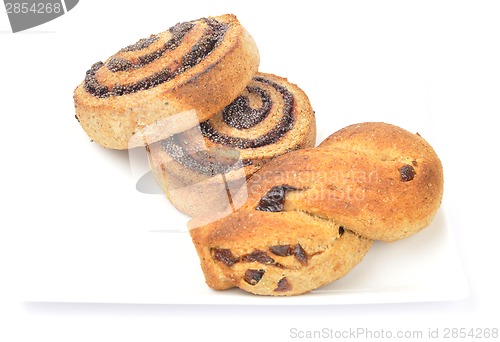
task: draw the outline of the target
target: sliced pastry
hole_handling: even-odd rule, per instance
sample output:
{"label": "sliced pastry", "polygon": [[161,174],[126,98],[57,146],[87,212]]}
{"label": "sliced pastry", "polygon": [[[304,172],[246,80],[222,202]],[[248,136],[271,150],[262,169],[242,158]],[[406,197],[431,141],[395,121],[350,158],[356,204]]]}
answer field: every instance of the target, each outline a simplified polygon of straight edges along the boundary
{"label": "sliced pastry", "polygon": [[281,77],[269,74],[258,73],[235,100],[212,118],[191,129],[148,146],[151,167],[156,178],[172,202],[178,209],[191,216],[204,216],[231,206],[236,209],[240,204],[233,202],[232,197],[241,187],[246,185],[246,179],[269,160],[294,150],[314,146],[316,137],[315,116],[307,96],[300,88]]}
{"label": "sliced pastry", "polygon": [[140,40],[120,50],[104,62],[97,62],[87,71],[84,81],[75,89],[74,96],[76,117],[85,131],[92,140],[107,148],[124,149],[145,145],[193,127],[213,116],[229,104],[240,94],[257,71],[259,63],[259,54],[255,42],[234,15],[228,15],[206,18],[176,24],[166,31]]}

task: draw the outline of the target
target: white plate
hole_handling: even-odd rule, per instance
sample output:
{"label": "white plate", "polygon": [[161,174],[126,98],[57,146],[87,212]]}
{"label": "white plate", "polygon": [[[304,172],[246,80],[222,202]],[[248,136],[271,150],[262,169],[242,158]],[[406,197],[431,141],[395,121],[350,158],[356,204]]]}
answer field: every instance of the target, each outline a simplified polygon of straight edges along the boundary
{"label": "white plate", "polygon": [[[219,292],[211,290],[206,286],[196,253],[186,227],[189,218],[179,213],[160,192],[154,180],[148,176],[144,152],[109,151],[89,142],[74,118],[68,118],[68,131],[60,131],[58,136],[40,141],[38,149],[45,152],[32,157],[37,165],[59,165],[55,167],[39,167],[36,174],[37,178],[36,189],[24,198],[25,206],[30,208],[29,214],[20,214],[19,231],[23,248],[17,257],[23,267],[19,275],[23,300],[31,301],[115,303],[204,304],[346,304],[457,300],[468,296],[468,287],[454,243],[444,204],[430,227],[407,239],[391,244],[376,242],[360,264],[346,276],[338,281],[305,295],[285,298],[258,297],[236,289]],[[324,139],[328,133],[319,126],[318,141]],[[421,130],[426,125],[410,124],[402,126]],[[64,145],[58,145],[59,138],[68,142]],[[30,177],[32,170],[24,170]]]}
{"label": "white plate", "polygon": [[[363,261],[344,278],[305,295],[282,298],[253,296],[238,289],[223,291],[213,291],[206,286],[196,253],[185,226],[188,218],[176,212],[161,194],[144,194],[134,190],[129,193],[132,208],[134,199],[144,204],[143,224],[135,226],[134,219],[125,227],[104,227],[108,223],[100,224],[100,229],[82,229],[57,225],[53,230],[32,230],[26,246],[34,258],[25,258],[24,299],[30,301],[110,303],[180,304],[323,304],[347,304],[458,300],[468,296],[468,288],[448,224],[446,210],[442,207],[431,225],[419,233],[407,239],[393,243],[376,242]],[[155,187],[143,179],[141,188],[156,192]],[[121,217],[116,217],[116,222],[119,226]]]}
{"label": "white plate", "polygon": [[[86,68],[99,58],[104,58],[124,45],[118,39],[112,46],[107,39],[88,40],[91,35],[70,30],[65,33],[61,30],[57,35],[22,35],[15,45],[19,55],[26,55],[33,46],[63,45],[56,60],[49,54],[40,54],[39,64],[48,65],[36,71],[28,101],[22,97],[25,92],[14,93],[7,103],[16,114],[20,103],[26,116],[7,115],[7,133],[6,153],[4,170],[12,170],[16,177],[4,178],[9,200],[18,204],[9,209],[9,230],[19,238],[14,254],[22,298],[29,301],[130,303],[263,304],[327,304],[400,302],[453,300],[467,297],[468,289],[454,243],[446,206],[442,207],[431,227],[408,239],[392,244],[375,243],[363,262],[344,278],[309,294],[290,298],[257,297],[238,290],[215,292],[206,287],[195,251],[185,227],[188,219],[173,208],[162,194],[143,193],[156,191],[148,181],[135,186],[146,169],[125,151],[109,151],[91,143],[74,117],[73,88],[83,79]],[[263,54],[261,70],[287,77],[306,91],[316,112],[319,142],[335,131],[349,124],[365,121],[386,121],[421,134],[432,143],[432,108],[421,55],[413,53],[415,48],[404,49],[413,41],[401,39],[394,55],[384,49],[366,50],[363,43],[372,46],[373,37],[360,30],[355,44],[348,43],[349,49],[330,55],[329,68],[313,63],[306,68],[297,67],[302,58],[308,58],[310,51],[306,50],[285,63],[266,27],[248,15],[249,29],[258,41]],[[310,46],[323,47],[325,39],[348,39],[341,35],[311,37]],[[331,20],[318,20],[314,24],[323,25],[330,31]],[[58,70],[56,76],[45,76],[45,70]],[[131,40],[125,31],[121,36],[125,44]],[[45,105],[43,112],[53,115],[40,115],[40,104]],[[370,53],[368,59],[357,59]],[[19,132],[30,139],[19,138]]]}

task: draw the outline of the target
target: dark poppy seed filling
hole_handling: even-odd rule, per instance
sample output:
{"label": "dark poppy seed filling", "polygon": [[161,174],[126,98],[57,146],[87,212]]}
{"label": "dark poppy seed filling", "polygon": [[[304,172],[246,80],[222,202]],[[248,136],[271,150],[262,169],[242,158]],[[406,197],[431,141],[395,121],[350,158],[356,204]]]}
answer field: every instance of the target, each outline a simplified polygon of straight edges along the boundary
{"label": "dark poppy seed filling", "polygon": [[[255,139],[248,139],[229,136],[221,133],[214,129],[208,121],[206,121],[200,124],[201,130],[203,135],[214,143],[241,149],[256,148],[275,143],[285,135],[289,131],[293,128],[295,118],[293,114],[294,97],[293,94],[284,87],[272,81],[259,76],[253,78],[254,81],[271,85],[274,89],[280,93],[283,99],[283,115],[278,122],[277,125],[265,134]],[[271,99],[269,99],[269,106],[273,105]]]}
{"label": "dark poppy seed filling", "polygon": [[209,27],[206,33],[193,47],[186,55],[182,57],[182,70],[181,72],[194,66],[199,63],[215,49],[218,44],[222,41],[227,30],[227,25],[220,23],[213,19],[205,19],[201,19],[206,22]]}
{"label": "dark poppy seed filling", "polygon": [[167,51],[171,51],[177,48],[180,44],[185,35],[195,26],[193,22],[183,22],[185,23],[180,23],[169,29],[172,35],[172,37],[159,49],[151,53],[144,55],[138,57],[138,62],[134,64],[130,63],[131,64],[129,68],[113,70],[111,66],[112,59],[108,65],[108,69],[114,72],[119,71],[124,71],[130,68],[138,68],[142,67],[162,57]]}
{"label": "dark poppy seed filling", "polygon": [[225,158],[226,162],[221,162],[220,158],[218,155],[205,150],[198,151],[194,154],[189,154],[179,140],[179,135],[175,135],[166,139],[165,139],[160,142],[163,150],[174,160],[185,167],[198,173],[208,176],[213,176],[226,173],[241,168],[242,164],[238,163],[239,159],[239,153],[232,161],[231,158]]}
{"label": "dark poppy seed filling", "polygon": [[239,96],[228,106],[223,110],[222,115],[223,122],[232,127],[240,130],[244,129],[248,129],[253,127],[264,120],[268,115],[270,111],[272,102],[271,103],[270,95],[263,89],[256,87],[249,87],[246,88],[248,92],[258,95],[262,103],[261,107],[257,109],[250,107],[249,102],[249,98],[245,96]]}
{"label": "dark poppy seed filling", "polygon": [[[253,140],[227,136],[220,133],[213,127],[208,120],[200,124],[201,133],[206,138],[217,144],[233,148],[243,149],[261,147],[276,142],[292,129],[295,121],[293,110],[294,96],[287,89],[271,81],[261,77],[254,77],[252,80],[270,85],[281,94],[284,103],[283,114],[276,126],[267,133]],[[252,164],[252,159],[244,159],[239,162],[235,160],[230,163],[221,162],[216,156],[210,154],[206,151],[199,151],[193,157],[175,135],[160,142],[162,147],[174,160],[190,170],[209,176],[226,173]],[[250,128],[266,118],[272,107],[272,100],[268,92],[258,87],[248,87],[247,91],[258,95],[262,101],[259,109],[250,108],[248,98],[241,96],[225,109],[222,115],[225,123],[237,129]],[[248,118],[247,113],[251,113]]]}
{"label": "dark poppy seed filling", "polygon": [[[183,56],[181,65],[176,70],[171,70],[168,67],[129,85],[117,84],[110,89],[106,86],[100,84],[96,77],[96,73],[105,64],[101,62],[96,63],[87,71],[84,83],[86,91],[95,97],[104,98],[111,96],[119,96],[153,88],[174,78],[178,75],[198,64],[210,54],[222,41],[228,28],[226,24],[221,23],[214,19],[204,19],[208,26],[205,30],[203,35],[187,54]],[[180,44],[185,36],[196,24],[193,22],[185,22],[176,25],[169,29],[173,36],[159,49],[149,54],[137,57],[138,62],[133,62],[120,58],[111,58],[106,67],[112,72],[126,71],[132,68],[139,68],[148,64],[160,58],[168,51],[176,49]],[[138,51],[151,45],[155,41],[154,37],[144,39],[121,50],[123,51]]]}
{"label": "dark poppy seed filling", "polygon": [[[138,51],[146,48],[158,40],[158,36],[156,35],[149,36],[151,37],[140,39],[139,41],[124,48],[120,51],[127,52],[134,51]],[[168,29],[171,30],[172,28]]]}
{"label": "dark poppy seed filling", "polygon": [[105,97],[109,96],[109,90],[106,86],[100,85],[95,76],[96,72],[105,64],[102,62],[98,62],[93,64],[90,69],[86,72],[85,83],[85,89],[94,96],[99,97]]}
{"label": "dark poppy seed filling", "polygon": [[133,68],[139,64],[134,64],[131,62],[125,59],[116,57],[112,57],[114,58],[111,58],[107,65],[107,67],[110,71],[114,72],[123,71]]}

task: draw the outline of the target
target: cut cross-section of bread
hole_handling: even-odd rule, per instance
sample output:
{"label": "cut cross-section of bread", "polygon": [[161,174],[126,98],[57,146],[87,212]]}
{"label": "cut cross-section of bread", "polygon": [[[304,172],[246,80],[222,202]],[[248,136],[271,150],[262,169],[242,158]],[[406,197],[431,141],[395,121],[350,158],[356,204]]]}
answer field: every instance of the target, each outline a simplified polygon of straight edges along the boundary
{"label": "cut cross-section of bread", "polygon": [[240,204],[232,202],[231,196],[245,185],[246,179],[271,159],[294,150],[315,146],[316,126],[314,113],[307,95],[296,85],[281,77],[263,73],[258,73],[239,96],[229,105],[210,119],[191,129],[148,146],[149,158],[153,173],[161,187],[165,191],[176,208],[191,216],[205,216],[217,211],[221,211],[232,205],[236,208]]}
{"label": "cut cross-section of bread", "polygon": [[107,148],[124,149],[141,146],[186,130],[210,118],[230,103],[240,94],[257,71],[259,63],[259,53],[255,42],[234,15],[205,18],[176,24],[166,31],[159,34],[152,35],[122,49],[105,61],[95,63],[87,72],[84,81],[75,89],[74,96],[76,116],[82,127],[92,140]]}

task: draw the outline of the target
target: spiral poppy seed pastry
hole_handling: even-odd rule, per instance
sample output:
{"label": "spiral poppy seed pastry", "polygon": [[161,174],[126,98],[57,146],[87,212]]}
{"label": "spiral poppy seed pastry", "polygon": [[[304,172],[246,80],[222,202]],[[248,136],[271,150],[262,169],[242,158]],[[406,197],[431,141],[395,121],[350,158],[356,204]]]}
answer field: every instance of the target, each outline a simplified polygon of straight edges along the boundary
{"label": "spiral poppy seed pastry", "polygon": [[204,216],[215,211],[221,211],[231,204],[236,208],[238,203],[231,203],[231,196],[246,184],[246,179],[267,162],[273,158],[294,150],[314,146],[316,137],[315,116],[307,96],[299,87],[276,75],[262,73],[258,73],[239,96],[229,105],[212,118],[189,130],[148,146],[151,167],[156,178],[174,205],[183,212],[191,216]]}
{"label": "spiral poppy seed pastry", "polygon": [[333,134],[317,147],[294,151],[272,160],[256,172],[248,181],[247,193],[238,194],[247,200],[239,209],[218,220],[209,217],[193,219],[189,222],[190,233],[200,259],[207,284],[214,289],[221,290],[234,287],[259,295],[285,296],[305,293],[338,279],[346,274],[362,260],[372,244],[372,240],[395,241],[411,236],[429,225],[440,207],[443,191],[443,172],[441,162],[433,149],[422,137],[390,124],[369,122],[349,126]]}
{"label": "spiral poppy seed pastry", "polygon": [[118,149],[125,149],[144,145],[186,130],[208,119],[228,105],[240,94],[257,71],[259,63],[259,54],[255,42],[234,15],[227,15],[205,18],[176,24],[167,31],[148,37],[122,49],[104,62],[95,63],[87,73],[85,79],[75,90],[74,97],[76,116],[82,127],[92,140],[107,148]]}

